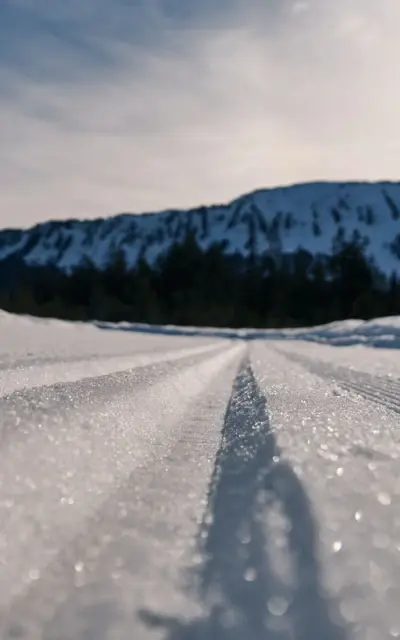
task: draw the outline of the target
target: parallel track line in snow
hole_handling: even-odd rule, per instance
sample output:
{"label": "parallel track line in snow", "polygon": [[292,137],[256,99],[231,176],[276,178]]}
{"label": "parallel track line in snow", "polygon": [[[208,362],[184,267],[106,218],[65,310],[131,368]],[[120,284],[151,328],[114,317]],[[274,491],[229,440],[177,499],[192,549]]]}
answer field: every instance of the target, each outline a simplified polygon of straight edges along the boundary
{"label": "parallel track line in snow", "polygon": [[312,373],[321,377],[333,381],[348,392],[352,392],[367,398],[393,412],[400,413],[400,381],[390,379],[376,376],[343,367],[333,367],[327,363],[309,358],[307,356],[291,353],[277,349],[284,357],[303,366]]}
{"label": "parallel track line in snow", "polygon": [[[29,574],[43,569],[68,539],[75,535],[85,521],[139,465],[148,464],[160,454],[157,444],[167,447],[174,436],[174,430],[190,405],[200,397],[216,377],[235,361],[243,351],[243,345],[235,345],[207,355],[201,361],[195,360],[182,367],[173,368],[173,373],[135,388],[133,373],[125,378],[125,390],[113,394],[113,377],[107,375],[102,381],[97,405],[64,412],[60,401],[59,414],[50,412],[47,424],[41,422],[46,412],[31,412],[32,427],[28,435],[9,442],[7,447],[0,448],[0,518],[3,538],[7,540],[6,571],[0,571],[0,605],[5,604],[29,583]],[[73,394],[79,395],[79,383],[73,388]],[[66,403],[70,394],[65,393]]]}
{"label": "parallel track line in snow", "polygon": [[[4,637],[11,640],[10,629],[21,634],[28,628],[29,640],[54,640],[61,629],[63,640],[120,638],[144,640],[161,636],[167,640],[196,638],[200,640],[263,640],[323,638],[327,640],[347,640],[347,633],[338,623],[337,602],[324,588],[318,548],[319,538],[318,524],[304,484],[281,454],[269,418],[267,401],[259,386],[249,360],[245,356],[238,371],[226,366],[185,417],[177,440],[165,457],[159,458],[140,475],[135,472],[98,513],[88,532],[74,540],[23,597],[13,603],[4,620]],[[273,600],[277,593],[284,606],[279,616],[273,610]],[[209,438],[197,437],[197,428],[205,429]],[[287,582],[285,565],[294,577]]]}
{"label": "parallel track line in snow", "polygon": [[47,362],[39,360],[31,364],[2,371],[0,366],[0,398],[19,390],[32,389],[57,383],[68,383],[115,373],[167,362],[173,362],[188,357],[211,353],[226,348],[230,343],[222,340],[195,347],[181,348],[155,352],[137,352],[129,355],[76,358],[70,361],[62,358],[55,362]]}
{"label": "parallel track line in snow", "polygon": [[355,393],[375,402],[375,403],[380,405],[397,413],[400,413],[400,402],[394,403],[390,397],[387,398],[382,390],[377,384],[376,388],[371,385],[360,385],[355,382],[338,380],[338,384],[347,391]]}

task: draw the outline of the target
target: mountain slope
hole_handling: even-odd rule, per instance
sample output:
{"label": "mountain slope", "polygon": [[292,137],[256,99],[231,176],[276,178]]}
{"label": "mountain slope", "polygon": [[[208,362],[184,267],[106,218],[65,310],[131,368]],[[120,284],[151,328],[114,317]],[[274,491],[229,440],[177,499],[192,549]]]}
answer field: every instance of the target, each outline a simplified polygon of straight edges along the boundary
{"label": "mountain slope", "polygon": [[288,187],[260,190],[243,196],[225,205],[198,208],[185,211],[173,210],[141,215],[123,214],[105,219],[56,221],[43,223],[26,230],[5,230],[0,232],[0,260],[13,257],[18,258],[31,265],[55,265],[68,272],[80,264],[84,257],[88,257],[100,268],[105,266],[116,248],[123,248],[128,264],[134,265],[141,253],[151,263],[175,242],[183,239],[189,229],[194,232],[199,243],[205,248],[214,242],[226,241],[226,252],[246,255],[252,250],[259,254],[267,252],[273,255],[287,254],[302,248],[314,254],[330,254],[334,243],[356,237],[365,242],[367,256],[388,276],[394,271],[400,275],[400,183],[381,182],[375,183],[321,183],[296,184]]}

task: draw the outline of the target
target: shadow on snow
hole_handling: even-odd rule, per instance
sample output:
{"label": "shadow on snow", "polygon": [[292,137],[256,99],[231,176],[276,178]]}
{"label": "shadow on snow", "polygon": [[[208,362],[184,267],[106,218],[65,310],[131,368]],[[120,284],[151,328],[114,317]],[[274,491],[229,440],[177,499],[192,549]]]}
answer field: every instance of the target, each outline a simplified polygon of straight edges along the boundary
{"label": "shadow on snow", "polygon": [[[204,617],[191,620],[177,619],[142,610],[139,615],[144,623],[153,628],[164,628],[168,640],[312,640],[346,640],[347,633],[339,621],[334,603],[330,602],[322,586],[318,556],[318,531],[309,500],[300,481],[290,466],[282,460],[269,424],[265,399],[259,388],[247,358],[238,374],[225,418],[221,443],[209,489],[208,506],[199,534],[199,548],[203,561],[199,568],[189,570],[187,590],[193,592],[205,612]],[[273,511],[280,512],[282,521],[286,525],[282,530],[284,542],[282,553],[290,567],[290,580],[284,580],[273,567],[271,548],[277,541],[268,524]]]}

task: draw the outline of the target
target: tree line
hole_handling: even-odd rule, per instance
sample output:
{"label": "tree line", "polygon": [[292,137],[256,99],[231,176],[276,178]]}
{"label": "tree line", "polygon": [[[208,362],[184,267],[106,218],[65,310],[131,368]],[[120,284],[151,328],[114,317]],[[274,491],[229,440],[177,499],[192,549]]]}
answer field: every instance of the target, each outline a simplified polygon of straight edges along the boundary
{"label": "tree line", "polygon": [[105,268],[100,270],[87,259],[69,274],[55,267],[26,266],[21,260],[13,259],[0,263],[0,307],[11,312],[73,320],[125,321],[142,323],[226,327],[254,327],[258,328],[307,326],[351,318],[369,319],[374,317],[400,314],[400,279],[394,274],[389,278],[385,277],[371,261],[366,258],[362,244],[356,239],[333,248],[331,256],[313,256],[303,249],[289,255],[258,255],[252,250],[246,258],[237,254],[229,255],[223,242],[214,244],[205,250],[200,247],[192,233],[188,233],[184,241],[174,245],[151,265],[142,254],[134,267],[127,267],[123,250],[115,249]]}

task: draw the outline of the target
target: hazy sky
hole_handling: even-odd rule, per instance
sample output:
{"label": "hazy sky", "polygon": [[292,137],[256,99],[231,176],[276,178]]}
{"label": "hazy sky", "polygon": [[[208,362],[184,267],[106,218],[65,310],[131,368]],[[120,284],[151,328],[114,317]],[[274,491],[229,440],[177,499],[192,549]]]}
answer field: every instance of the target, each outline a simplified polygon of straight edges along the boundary
{"label": "hazy sky", "polygon": [[24,226],[48,218],[97,217],[123,211],[139,212],[225,201],[255,188],[315,179],[399,179],[400,160],[400,0],[0,0],[0,226]]}

